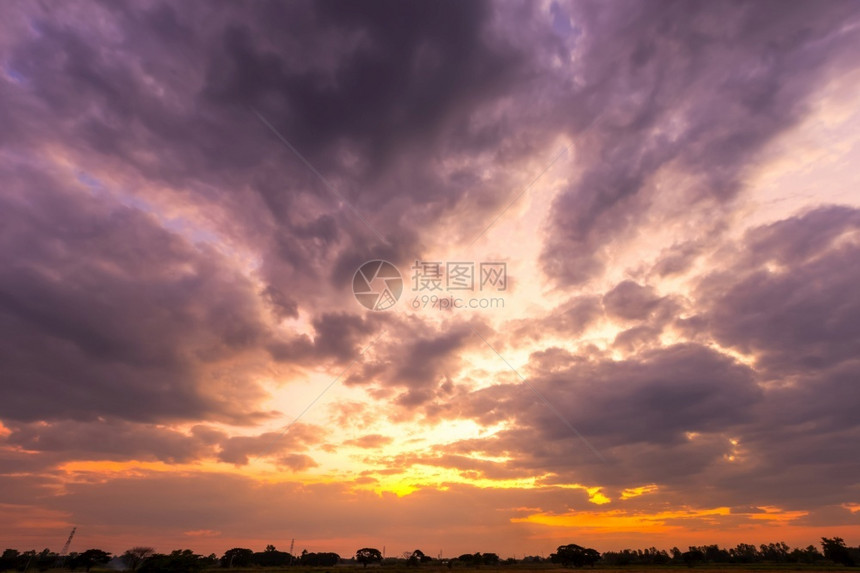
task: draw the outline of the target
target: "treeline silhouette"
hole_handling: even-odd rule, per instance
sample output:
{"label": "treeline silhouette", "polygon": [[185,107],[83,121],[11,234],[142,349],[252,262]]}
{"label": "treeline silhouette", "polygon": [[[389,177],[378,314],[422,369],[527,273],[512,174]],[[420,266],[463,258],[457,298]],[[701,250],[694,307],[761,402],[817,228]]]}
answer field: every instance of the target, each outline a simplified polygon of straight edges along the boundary
{"label": "treeline silhouette", "polygon": [[758,545],[740,544],[733,548],[722,548],[717,545],[690,546],[684,553],[676,547],[668,551],[653,548],[633,550],[627,549],[615,552],[605,552],[601,557],[601,563],[614,566],[637,565],[658,565],[679,564],[694,565],[700,563],[734,563],[739,564],[762,563],[785,563],[808,564],[829,562],[853,567],[860,564],[860,547],[847,547],[842,537],[822,538],[822,552],[812,545],[802,548],[791,548],[783,542]]}
{"label": "treeline silhouette", "polygon": [[802,548],[791,548],[783,542],[758,545],[740,544],[733,548],[722,548],[717,545],[690,546],[685,552],[675,547],[668,551],[654,548],[601,552],[575,544],[562,545],[547,558],[540,556],[526,556],[519,560],[512,558],[502,560],[496,553],[477,553],[436,560],[417,549],[398,558],[384,557],[378,549],[365,547],[356,551],[355,556],[345,559],[336,553],[326,552],[315,553],[304,551],[296,556],[269,545],[261,552],[237,547],[229,549],[220,558],[213,553],[207,556],[199,555],[188,549],[179,549],[167,554],[158,553],[151,547],[137,546],[115,556],[96,548],[61,556],[46,549],[41,552],[6,549],[0,556],[0,571],[44,571],[57,568],[89,571],[95,567],[105,566],[140,573],[193,573],[206,569],[260,567],[332,567],[336,565],[375,566],[404,565],[408,567],[419,567],[428,564],[453,568],[478,568],[484,566],[538,565],[543,563],[568,567],[677,566],[693,567],[704,563],[725,564],[779,563],[794,564],[833,564],[854,567],[860,564],[860,547],[848,547],[841,537],[821,538],[821,550],[812,545]]}

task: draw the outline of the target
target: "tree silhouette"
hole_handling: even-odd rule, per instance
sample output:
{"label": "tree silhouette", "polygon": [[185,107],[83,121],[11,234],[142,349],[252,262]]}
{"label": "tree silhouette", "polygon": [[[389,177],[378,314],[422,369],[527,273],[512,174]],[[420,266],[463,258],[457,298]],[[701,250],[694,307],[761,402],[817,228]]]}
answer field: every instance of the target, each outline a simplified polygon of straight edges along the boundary
{"label": "tree silhouette", "polygon": [[381,562],[382,558],[381,552],[377,549],[373,548],[362,548],[357,551],[355,557],[356,561],[363,564],[366,569],[368,563]]}
{"label": "tree silhouette", "polygon": [[[621,566],[633,564],[652,565],[663,565],[668,564],[671,560],[670,555],[664,550],[659,550],[652,547],[644,550],[636,550],[626,549],[616,552],[604,552],[601,557],[601,562],[613,566]],[[680,561],[680,552],[678,549],[678,561]]]}
{"label": "tree silhouette", "polygon": [[132,571],[136,571],[142,562],[147,558],[153,555],[155,552],[154,547],[136,546],[125,551],[121,557],[121,559],[126,566]]}
{"label": "tree silhouette", "polygon": [[0,571],[15,569],[17,568],[20,556],[20,552],[16,549],[6,548],[0,556]]}
{"label": "tree silhouette", "polygon": [[253,564],[261,566],[282,566],[289,565],[292,560],[292,557],[289,553],[277,550],[273,544],[268,544],[264,552],[258,552],[253,554]]}
{"label": "tree silhouette", "polygon": [[87,572],[94,566],[100,564],[106,564],[111,558],[110,554],[100,549],[89,549],[77,555],[72,559],[72,568],[83,566]]}
{"label": "tree silhouette", "polygon": [[748,544],[740,543],[734,549],[728,550],[733,561],[741,563],[751,563],[757,561],[759,557],[755,546]]}
{"label": "tree silhouette", "polygon": [[340,560],[340,556],[336,553],[329,552],[309,553],[305,550],[303,551],[299,561],[300,561],[301,565],[314,566],[335,566]]}
{"label": "tree silhouette", "polygon": [[[715,544],[689,547],[686,553],[675,547],[668,551],[653,548],[612,551],[601,554],[595,550],[574,544],[562,545],[548,558],[552,562],[574,567],[593,566],[599,559],[606,567],[680,564],[684,563],[691,567],[700,563],[791,563],[814,564],[827,560],[839,565],[854,566],[860,564],[860,547],[847,546],[841,537],[825,538],[821,539],[822,554],[814,545],[791,549],[784,541],[756,546],[742,543],[733,548],[722,548]],[[281,567],[298,562],[308,567],[330,567],[339,563],[341,557],[335,553],[309,553],[305,550],[298,560],[269,544],[264,551],[255,553],[246,548],[231,548],[219,559],[213,554],[208,557],[197,555],[190,550],[176,550],[167,555],[155,553],[152,547],[139,546],[126,550],[120,558],[133,573],[193,573],[219,564],[223,567]],[[57,555],[46,549],[38,553],[34,550],[22,551],[8,548],[0,553],[0,572],[8,570],[46,570],[52,567],[89,568],[109,562],[110,554],[98,549],[90,549],[81,553],[71,552],[61,564]],[[440,567],[453,568],[455,560],[476,568],[486,565],[498,565],[500,561],[498,554],[478,552],[438,561]],[[369,564],[382,562],[382,554],[376,548],[364,548],[356,551],[355,560],[365,567]],[[432,559],[419,549],[402,554],[408,565],[415,566]],[[522,564],[545,562],[542,557],[528,556],[521,559]],[[505,564],[514,563],[514,559],[506,559]]]}
{"label": "tree silhouette", "polygon": [[482,563],[482,556],[480,552],[476,552],[475,554],[464,554],[460,555],[457,559],[467,565],[471,565],[477,567]]}
{"label": "tree silhouette", "polygon": [[555,563],[560,563],[564,566],[572,565],[575,567],[580,567],[586,565],[593,566],[600,558],[600,553],[593,549],[589,548],[585,548],[575,544],[570,544],[557,547],[557,552],[550,556],[551,561]]}
{"label": "tree silhouette", "polygon": [[486,552],[482,554],[482,563],[486,565],[498,565],[500,561],[499,557],[496,553],[490,552]]}
{"label": "tree silhouette", "polygon": [[424,554],[420,549],[415,549],[407,559],[407,566],[417,566],[421,563],[424,563],[432,560],[432,558]]}
{"label": "tree silhouette", "polygon": [[217,559],[209,558],[196,554],[190,549],[174,550],[169,555],[161,554],[154,554],[150,556],[142,562],[139,568],[139,573],[194,573],[217,563]]}
{"label": "tree silhouette", "polygon": [[40,571],[45,571],[51,568],[57,564],[58,555],[46,548],[35,556],[35,567]]}
{"label": "tree silhouette", "polygon": [[814,545],[809,545],[806,549],[796,548],[789,553],[789,561],[797,563],[814,563],[823,559],[823,556]]}
{"label": "tree silhouette", "polygon": [[251,564],[254,555],[252,549],[242,548],[231,548],[221,557],[220,561],[222,567],[245,567]]}
{"label": "tree silhouette", "polygon": [[855,562],[848,547],[847,548],[844,541],[841,537],[828,538],[822,537],[821,545],[823,549],[824,557],[829,560],[843,565],[851,567],[855,566]]}
{"label": "tree silhouette", "polygon": [[683,561],[687,564],[688,567],[693,567],[697,563],[705,561],[705,553],[697,547],[690,547],[688,551],[683,553],[682,556]]}
{"label": "tree silhouette", "polygon": [[790,548],[785,542],[777,542],[779,543],[761,544],[760,547],[760,554],[763,560],[775,562],[784,562],[788,560],[788,556],[790,552]]}

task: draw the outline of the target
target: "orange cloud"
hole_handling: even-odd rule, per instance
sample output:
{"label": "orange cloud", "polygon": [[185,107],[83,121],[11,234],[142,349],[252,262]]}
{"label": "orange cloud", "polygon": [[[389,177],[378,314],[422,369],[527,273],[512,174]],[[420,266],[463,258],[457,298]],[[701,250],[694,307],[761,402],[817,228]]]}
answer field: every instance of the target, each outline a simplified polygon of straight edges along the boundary
{"label": "orange cloud", "polygon": [[631,488],[627,488],[622,491],[620,498],[622,500],[624,500],[650,493],[656,492],[658,488],[656,484],[649,484],[649,485]]}
{"label": "orange cloud", "polygon": [[203,529],[201,530],[196,530],[186,531],[182,533],[185,535],[191,537],[219,537],[222,533],[219,531],[207,529]]}

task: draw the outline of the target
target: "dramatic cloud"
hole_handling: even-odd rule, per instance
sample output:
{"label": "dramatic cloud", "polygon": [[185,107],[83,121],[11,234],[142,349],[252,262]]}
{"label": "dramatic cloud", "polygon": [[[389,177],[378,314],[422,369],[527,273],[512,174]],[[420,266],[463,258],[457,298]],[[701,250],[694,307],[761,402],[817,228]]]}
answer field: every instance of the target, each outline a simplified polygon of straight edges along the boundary
{"label": "dramatic cloud", "polygon": [[[669,212],[659,214],[665,223],[681,218],[696,220],[696,211],[705,208],[718,213],[740,191],[744,170],[768,142],[800,119],[806,99],[824,73],[848,54],[855,39],[841,25],[854,8],[843,3],[826,13],[804,2],[682,7],[667,3],[636,3],[620,11],[615,4],[582,3],[572,5],[570,20],[590,23],[567,37],[576,82],[570,87],[568,103],[583,110],[573,113],[569,125],[576,137],[582,170],[577,182],[555,200],[551,237],[541,255],[547,272],[565,283],[583,283],[604,269],[613,243],[636,237],[658,195],[667,194],[678,201]],[[682,194],[662,188],[680,177],[692,179]]]}
{"label": "dramatic cloud", "polygon": [[[852,0],[715,3],[553,1],[549,2],[187,2],[175,5],[152,0],[121,4],[77,1],[70,4],[9,3],[0,30],[0,337],[0,533],[11,547],[55,549],[75,523],[90,543],[115,551],[142,544],[216,551],[303,537],[300,547],[349,554],[362,545],[435,552],[547,553],[560,543],[583,539],[602,550],[630,545],[788,541],[805,547],[823,534],[860,535],[858,383],[860,375],[860,238],[858,64],[860,9]],[[356,269],[375,259],[390,261],[403,275],[403,296],[387,311],[367,311],[351,293]]]}
{"label": "dramatic cloud", "polygon": [[[253,415],[253,398],[260,395],[251,382],[246,385],[241,402],[217,374],[237,368],[236,376],[245,377],[253,370],[242,374],[242,364],[268,336],[253,283],[230,267],[214,247],[194,245],[161,226],[155,216],[137,208],[110,203],[74,188],[78,182],[63,182],[21,165],[6,178],[7,192],[0,200],[4,221],[0,234],[0,249],[6,262],[0,272],[0,324],[6,343],[0,351],[5,370],[0,413],[5,418],[28,420],[54,418],[90,419],[103,414],[143,421],[212,416],[237,420]],[[220,388],[221,396],[211,391]]]}
{"label": "dramatic cloud", "polygon": [[860,211],[834,207],[818,210],[750,232],[745,256],[735,265],[704,281],[701,295],[714,301],[709,316],[717,341],[756,356],[761,367],[781,377],[794,372],[824,370],[857,358],[860,350],[860,326],[855,319],[860,311],[860,295],[856,286],[860,277],[855,263],[860,255]]}

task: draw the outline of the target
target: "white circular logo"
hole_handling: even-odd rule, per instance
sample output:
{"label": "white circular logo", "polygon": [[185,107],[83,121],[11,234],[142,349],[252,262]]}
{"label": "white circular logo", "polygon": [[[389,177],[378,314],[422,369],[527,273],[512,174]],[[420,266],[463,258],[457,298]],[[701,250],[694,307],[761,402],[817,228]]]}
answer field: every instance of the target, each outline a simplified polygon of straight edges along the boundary
{"label": "white circular logo", "polygon": [[353,279],[353,292],[356,299],[361,305],[371,310],[378,311],[390,309],[397,302],[402,293],[403,287],[403,280],[399,271],[392,263],[382,260],[372,260],[361,265],[357,270]]}

